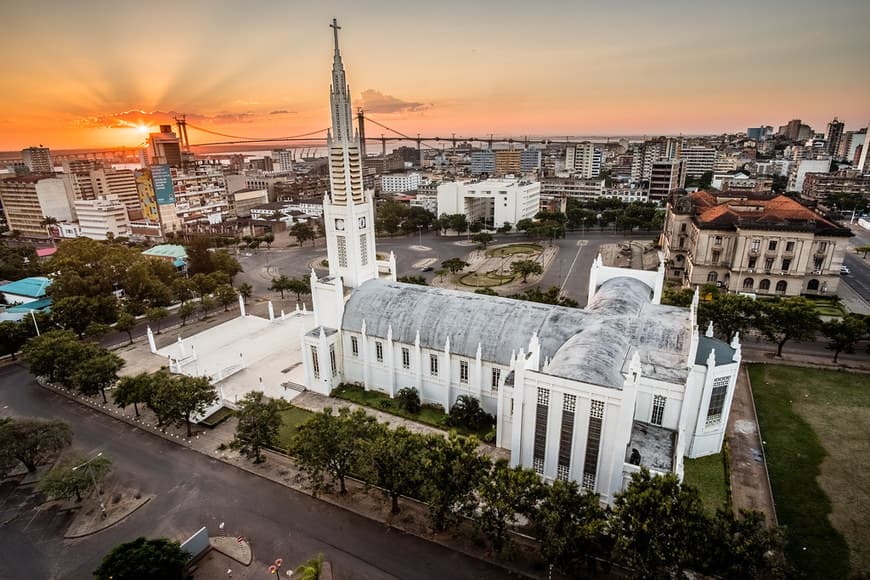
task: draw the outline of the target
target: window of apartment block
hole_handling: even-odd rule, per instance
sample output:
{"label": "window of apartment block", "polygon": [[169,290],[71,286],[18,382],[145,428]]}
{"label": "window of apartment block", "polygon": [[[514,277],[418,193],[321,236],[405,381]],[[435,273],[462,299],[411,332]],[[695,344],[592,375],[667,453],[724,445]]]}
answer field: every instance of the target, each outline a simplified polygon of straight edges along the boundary
{"label": "window of apartment block", "polygon": [[330,360],[330,364],[332,376],[337,376],[337,368],[335,350],[334,345],[330,345],[329,352]]}
{"label": "window of apartment block", "polygon": [[827,248],[827,242],[826,242],[823,241],[818,243],[818,251],[821,252],[825,252]]}
{"label": "window of apartment block", "polygon": [[753,270],[756,266],[757,260],[758,259],[754,257],[750,257],[748,263],[748,268]]}
{"label": "window of apartment block", "polygon": [[533,445],[533,467],[538,474],[543,474],[545,453],[548,416],[548,411],[550,390],[538,387],[537,392],[536,410],[535,429]]}
{"label": "window of apartment block", "polygon": [[311,346],[310,348],[312,360],[312,366],[314,378],[319,378],[320,374],[318,355],[317,349],[315,346]]}
{"label": "window of apartment block", "polygon": [[729,381],[729,377],[721,377],[714,379],[706,421],[707,426],[720,423],[723,409]]}
{"label": "window of apartment block", "polygon": [[468,383],[469,378],[468,363],[467,361],[460,361],[460,382],[464,383]]}
{"label": "window of apartment block", "polygon": [[650,423],[654,425],[662,425],[664,412],[666,403],[666,397],[661,395],[655,395],[653,398],[653,402]]}
{"label": "window of apartment block", "polygon": [[814,258],[813,265],[814,263],[813,270],[816,271],[821,271],[823,266],[823,259],[821,258]]}
{"label": "window of apartment block", "polygon": [[595,486],[603,421],[604,403],[600,401],[591,401],[584,466],[583,472],[582,485],[583,489],[593,490]]}
{"label": "window of apartment block", "polygon": [[438,356],[431,353],[430,358],[430,376],[438,376],[439,369],[438,366]]}
{"label": "window of apartment block", "polygon": [[782,270],[785,271],[789,271],[791,264],[791,259],[783,259],[782,262]]}
{"label": "window of apartment block", "polygon": [[746,289],[752,289],[754,286],[754,279],[752,278],[745,278],[743,282],[743,288]]}
{"label": "window of apartment block", "polygon": [[383,362],[383,347],[382,343],[378,341],[378,342],[375,343],[376,355],[376,360],[379,362]]}
{"label": "window of apartment block", "polygon": [[721,253],[721,252],[717,250],[712,252],[711,256],[713,264],[714,263],[718,263],[720,259]]}
{"label": "window of apartment block", "polygon": [[497,390],[499,386],[501,370],[500,368],[495,368],[495,366],[492,370],[492,374],[491,387],[493,390]]}
{"label": "window of apartment block", "polygon": [[785,252],[790,252],[794,251],[795,242],[791,241],[790,241],[786,243]]}
{"label": "window of apartment block", "polygon": [[766,271],[770,271],[771,270],[773,266],[774,260],[773,258],[766,258],[764,267]]}
{"label": "window of apartment block", "polygon": [[359,356],[359,347],[358,338],[354,336],[351,336],[351,347],[352,355],[356,357],[357,356]]}
{"label": "window of apartment block", "polygon": [[402,366],[405,370],[410,368],[410,353],[408,348],[402,346]]}
{"label": "window of apartment block", "polygon": [[775,251],[777,247],[777,241],[775,241],[771,240],[770,242],[769,240],[768,249],[770,251]]}
{"label": "window of apartment block", "polygon": [[714,237],[714,245],[721,245],[723,240],[722,236],[718,236],[718,235]]}
{"label": "window of apartment block", "polygon": [[751,251],[754,252],[758,252],[760,249],[761,240],[751,240]]}
{"label": "window of apartment block", "polygon": [[681,233],[685,233],[687,230],[687,225],[686,223],[682,223],[680,227],[680,231]]}

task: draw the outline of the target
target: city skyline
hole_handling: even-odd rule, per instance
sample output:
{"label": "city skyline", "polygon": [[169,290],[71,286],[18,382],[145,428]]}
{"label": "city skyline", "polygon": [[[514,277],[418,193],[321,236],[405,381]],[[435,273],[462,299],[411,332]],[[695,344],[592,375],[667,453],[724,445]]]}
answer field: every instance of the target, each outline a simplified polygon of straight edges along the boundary
{"label": "city skyline", "polygon": [[[733,3],[686,12],[677,1],[602,7],[553,2],[532,7],[485,2],[466,7],[452,0],[439,3],[437,10],[423,11],[388,2],[288,6],[271,0],[262,0],[244,5],[202,2],[120,6],[93,0],[71,6],[51,1],[39,15],[20,4],[5,9],[12,25],[0,42],[7,54],[28,55],[7,62],[0,97],[0,150],[14,150],[41,143],[53,148],[135,146],[144,143],[148,132],[178,113],[186,114],[190,125],[241,137],[280,137],[324,129],[330,121],[324,99],[330,79],[321,68],[331,55],[330,37],[323,33],[333,16],[339,19],[353,102],[376,119],[406,133],[441,134],[586,135],[695,134],[733,132],[762,124],[779,125],[798,117],[820,132],[835,115],[851,130],[866,126],[869,112],[863,99],[870,91],[868,76],[858,74],[870,44],[861,27],[870,19],[870,4],[844,1],[822,7],[808,3]],[[191,143],[214,141],[214,137],[193,129]]]}

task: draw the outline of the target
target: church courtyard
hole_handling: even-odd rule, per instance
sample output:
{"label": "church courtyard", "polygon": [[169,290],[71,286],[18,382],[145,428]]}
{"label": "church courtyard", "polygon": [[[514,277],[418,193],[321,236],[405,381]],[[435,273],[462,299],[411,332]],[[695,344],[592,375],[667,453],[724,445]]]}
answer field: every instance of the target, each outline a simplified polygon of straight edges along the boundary
{"label": "church courtyard", "polygon": [[748,365],[779,523],[787,528],[786,556],[796,568],[805,571],[808,577],[848,578],[870,573],[870,492],[866,484],[870,476],[870,465],[865,459],[870,456],[870,375],[810,368],[758,364]]}

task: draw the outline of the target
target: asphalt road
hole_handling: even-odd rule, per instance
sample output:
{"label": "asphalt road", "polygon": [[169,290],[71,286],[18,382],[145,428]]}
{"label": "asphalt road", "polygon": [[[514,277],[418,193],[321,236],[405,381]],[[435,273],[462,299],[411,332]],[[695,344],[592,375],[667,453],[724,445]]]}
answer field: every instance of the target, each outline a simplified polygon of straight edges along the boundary
{"label": "asphalt road", "polygon": [[508,577],[503,570],[373,522],[176,445],[84,407],[37,386],[23,367],[14,364],[0,369],[0,416],[19,415],[61,419],[70,423],[74,431],[74,446],[88,452],[99,449],[114,461],[114,476],[157,497],[124,521],[95,535],[77,540],[61,540],[68,517],[60,512],[36,512],[32,503],[18,507],[8,485],[0,488],[0,579],[88,579],[104,553],[117,544],[140,536],[184,539],[205,524],[212,534],[218,534],[218,523],[225,522],[227,535],[243,535],[251,540],[256,566],[280,556],[290,562],[301,562],[322,551],[343,579],[442,579],[446,578],[491,579]]}
{"label": "asphalt road", "polygon": [[865,230],[859,226],[853,225],[851,229],[856,235],[849,240],[849,246],[844,257],[844,264],[850,268],[850,274],[841,276],[841,283],[846,283],[860,295],[866,301],[870,304],[870,256],[866,259],[862,258],[862,254],[858,254],[854,250],[855,247],[870,245],[870,231]]}

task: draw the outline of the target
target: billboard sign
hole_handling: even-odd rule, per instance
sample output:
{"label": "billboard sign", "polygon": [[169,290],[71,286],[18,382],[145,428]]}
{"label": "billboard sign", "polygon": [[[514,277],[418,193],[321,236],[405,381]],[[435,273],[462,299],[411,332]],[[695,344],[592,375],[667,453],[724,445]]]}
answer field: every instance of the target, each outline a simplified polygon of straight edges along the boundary
{"label": "billboard sign", "polygon": [[175,203],[175,199],[170,167],[167,165],[155,165],[151,167],[151,176],[156,198],[158,205],[166,205]]}

